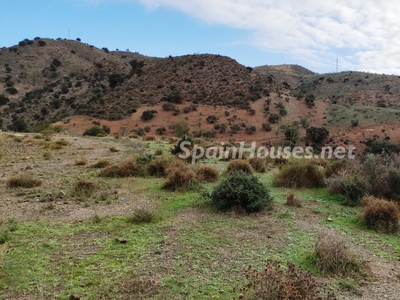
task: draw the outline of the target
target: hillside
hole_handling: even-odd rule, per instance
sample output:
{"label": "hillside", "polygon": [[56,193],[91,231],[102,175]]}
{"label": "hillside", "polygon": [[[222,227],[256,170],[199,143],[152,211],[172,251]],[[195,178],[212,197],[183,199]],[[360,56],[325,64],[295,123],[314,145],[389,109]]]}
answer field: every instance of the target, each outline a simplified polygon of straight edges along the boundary
{"label": "hillside", "polygon": [[[110,51],[106,48],[100,49],[79,41],[34,38],[21,41],[18,45],[0,50],[0,128],[18,131],[36,130],[41,123],[63,121],[67,130],[81,133],[96,121],[110,126],[112,132],[138,133],[146,130],[146,134],[154,135],[159,127],[166,127],[165,135],[174,135],[174,131],[168,128],[177,121],[184,120],[188,123],[192,134],[223,139],[265,140],[284,139],[284,128],[293,124],[300,124],[319,127],[324,126],[337,135],[355,136],[363,128],[384,130],[386,134],[372,134],[379,139],[388,138],[396,141],[400,138],[396,134],[400,112],[400,77],[357,72],[347,72],[327,74],[318,74],[297,65],[262,66],[253,68],[244,66],[229,57],[209,54],[203,54],[161,58],[149,57],[136,52],[120,51]],[[145,121],[141,120],[141,114],[147,110],[157,110],[156,118]],[[300,135],[305,136],[305,125],[300,128]],[[206,121],[208,116],[216,117],[214,122]]]}

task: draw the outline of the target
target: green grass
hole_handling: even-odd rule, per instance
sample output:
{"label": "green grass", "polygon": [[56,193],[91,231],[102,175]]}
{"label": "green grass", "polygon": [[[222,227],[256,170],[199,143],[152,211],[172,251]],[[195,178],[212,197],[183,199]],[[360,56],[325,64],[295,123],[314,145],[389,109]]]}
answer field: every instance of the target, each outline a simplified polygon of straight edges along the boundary
{"label": "green grass", "polygon": [[[37,299],[66,299],[72,294],[77,294],[86,299],[124,299],[140,293],[151,299],[231,299],[239,296],[238,288],[245,284],[245,270],[250,265],[256,268],[262,268],[267,259],[276,259],[284,264],[291,262],[317,276],[321,275],[309,259],[321,228],[334,228],[344,232],[349,239],[357,242],[379,256],[397,260],[400,256],[400,236],[386,235],[366,230],[359,224],[358,217],[361,209],[342,206],[340,197],[328,194],[323,188],[294,190],[303,203],[301,208],[285,206],[288,189],[272,187],[273,172],[255,175],[268,187],[274,199],[273,210],[251,215],[242,215],[235,213],[218,213],[200,201],[200,191],[173,192],[163,189],[164,178],[145,178],[101,179],[100,186],[119,191],[121,197],[133,195],[139,199],[148,199],[155,203],[157,218],[156,222],[133,224],[130,220],[131,215],[127,211],[126,216],[101,218],[97,217],[81,222],[25,222],[5,224],[0,229],[7,233],[6,244],[11,250],[0,263],[3,267],[0,284],[0,299],[29,295]],[[331,280],[334,289],[357,289],[356,282],[346,286],[340,278]],[[81,174],[80,178],[95,178],[96,173],[89,170],[87,174]],[[216,183],[208,183],[202,186],[210,191]],[[75,179],[67,180],[70,185]]]}

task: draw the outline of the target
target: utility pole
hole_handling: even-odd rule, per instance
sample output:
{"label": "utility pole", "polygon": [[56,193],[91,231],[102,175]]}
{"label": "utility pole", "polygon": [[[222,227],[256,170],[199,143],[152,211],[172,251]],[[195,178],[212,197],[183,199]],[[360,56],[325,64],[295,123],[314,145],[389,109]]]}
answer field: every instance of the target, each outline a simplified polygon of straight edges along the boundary
{"label": "utility pole", "polygon": [[336,60],[336,73],[338,73],[338,57]]}

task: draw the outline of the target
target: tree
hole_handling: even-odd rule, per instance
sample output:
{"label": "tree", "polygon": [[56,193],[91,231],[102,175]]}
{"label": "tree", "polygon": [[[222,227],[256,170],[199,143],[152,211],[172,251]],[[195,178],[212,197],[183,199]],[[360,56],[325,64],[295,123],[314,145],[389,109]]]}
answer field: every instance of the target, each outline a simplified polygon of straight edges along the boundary
{"label": "tree", "polygon": [[296,143],[298,139],[300,134],[299,131],[298,127],[291,125],[293,126],[288,126],[285,130],[285,134],[286,140],[287,140],[293,143]]}
{"label": "tree", "polygon": [[306,129],[306,137],[310,139],[316,143],[320,143],[329,135],[329,131],[325,128],[323,127],[319,128],[315,127],[310,127]]}
{"label": "tree", "polygon": [[310,108],[314,106],[315,106],[315,96],[312,94],[310,94],[306,96],[305,101],[308,107]]}

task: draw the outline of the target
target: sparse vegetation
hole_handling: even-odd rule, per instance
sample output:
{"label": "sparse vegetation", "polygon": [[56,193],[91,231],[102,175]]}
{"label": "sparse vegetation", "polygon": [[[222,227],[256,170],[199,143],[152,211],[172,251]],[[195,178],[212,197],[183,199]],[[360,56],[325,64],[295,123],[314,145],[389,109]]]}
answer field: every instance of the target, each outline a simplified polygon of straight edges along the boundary
{"label": "sparse vegetation", "polygon": [[288,264],[287,268],[284,268],[279,261],[268,260],[263,269],[259,271],[251,267],[248,268],[246,277],[249,282],[241,291],[243,296],[240,299],[248,300],[253,299],[264,299],[268,300],[281,299],[297,299],[312,300],[316,299],[327,300],[334,300],[336,298],[333,292],[329,291],[327,287],[317,281],[315,277],[313,277],[311,273],[301,270],[291,263]]}

